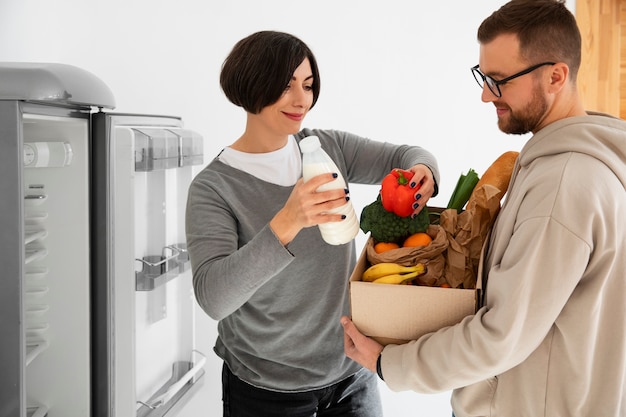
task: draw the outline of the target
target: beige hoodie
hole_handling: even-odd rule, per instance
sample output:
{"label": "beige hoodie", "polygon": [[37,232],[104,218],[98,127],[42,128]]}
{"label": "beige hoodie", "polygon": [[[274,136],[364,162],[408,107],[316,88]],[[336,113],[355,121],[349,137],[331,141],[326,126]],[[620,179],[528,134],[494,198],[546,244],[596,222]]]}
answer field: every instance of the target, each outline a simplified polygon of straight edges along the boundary
{"label": "beige hoodie", "polygon": [[483,308],[457,325],[436,332],[404,345],[388,345],[382,353],[382,372],[389,387],[394,391],[411,390],[428,393],[453,389],[452,404],[456,417],[479,416],[588,417],[626,416],[626,122],[599,113],[561,120],[546,127],[531,138],[521,151],[506,200],[494,226],[486,255],[480,262],[485,293]]}

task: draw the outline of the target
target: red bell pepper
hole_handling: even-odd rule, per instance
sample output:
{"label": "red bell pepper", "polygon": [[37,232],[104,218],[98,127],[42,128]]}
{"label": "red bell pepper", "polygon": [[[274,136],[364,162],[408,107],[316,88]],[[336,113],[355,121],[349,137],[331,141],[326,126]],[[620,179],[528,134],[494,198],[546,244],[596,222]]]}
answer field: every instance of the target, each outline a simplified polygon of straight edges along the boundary
{"label": "red bell pepper", "polygon": [[396,214],[401,217],[407,217],[413,214],[414,210],[413,205],[415,202],[415,194],[419,187],[419,183],[415,188],[411,188],[410,183],[414,173],[410,171],[399,169],[393,169],[383,180],[381,184],[381,189],[380,193],[383,207],[388,211]]}

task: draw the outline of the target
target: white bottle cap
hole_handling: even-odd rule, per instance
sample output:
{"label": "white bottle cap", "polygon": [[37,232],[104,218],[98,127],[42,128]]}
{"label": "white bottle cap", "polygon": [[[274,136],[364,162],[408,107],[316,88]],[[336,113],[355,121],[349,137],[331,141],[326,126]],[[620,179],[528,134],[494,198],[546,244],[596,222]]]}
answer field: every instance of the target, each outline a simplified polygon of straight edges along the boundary
{"label": "white bottle cap", "polygon": [[308,136],[300,141],[300,148],[302,153],[312,152],[321,146],[319,139],[317,136]]}

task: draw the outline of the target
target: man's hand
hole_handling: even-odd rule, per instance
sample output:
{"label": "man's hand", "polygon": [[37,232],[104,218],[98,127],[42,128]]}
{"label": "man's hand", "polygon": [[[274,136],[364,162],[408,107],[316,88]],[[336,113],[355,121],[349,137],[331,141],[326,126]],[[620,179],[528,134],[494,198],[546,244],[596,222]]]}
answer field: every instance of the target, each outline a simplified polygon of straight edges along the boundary
{"label": "man's hand", "polygon": [[383,351],[383,346],[374,340],[364,335],[358,330],[349,317],[343,316],[341,319],[341,323],[344,329],[344,350],[346,355],[351,359],[357,362],[374,373],[376,373],[376,364],[378,356]]}

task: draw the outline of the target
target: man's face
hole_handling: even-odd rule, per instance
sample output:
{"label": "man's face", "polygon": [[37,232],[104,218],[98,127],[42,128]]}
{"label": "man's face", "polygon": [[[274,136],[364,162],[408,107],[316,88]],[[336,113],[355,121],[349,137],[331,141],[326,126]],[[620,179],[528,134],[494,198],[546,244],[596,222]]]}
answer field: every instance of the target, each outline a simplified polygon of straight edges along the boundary
{"label": "man's face", "polygon": [[[544,88],[545,77],[549,75],[548,66],[544,66],[524,75],[515,78],[498,86],[502,97],[498,97],[485,85],[481,98],[484,103],[492,102],[496,108],[499,129],[506,133],[513,134],[523,134],[537,131],[541,126],[549,110],[549,103]],[[479,68],[482,73],[497,81],[502,80],[531,66],[537,64],[524,61],[519,54],[519,43],[515,35],[506,34],[499,36],[489,43],[480,45],[480,53]]]}

